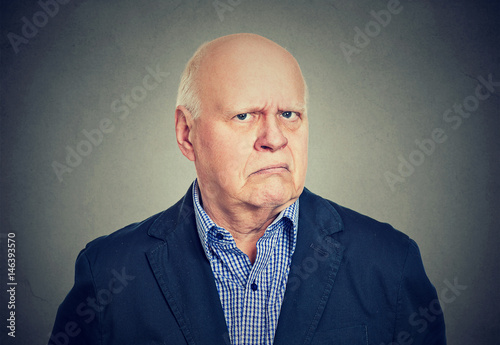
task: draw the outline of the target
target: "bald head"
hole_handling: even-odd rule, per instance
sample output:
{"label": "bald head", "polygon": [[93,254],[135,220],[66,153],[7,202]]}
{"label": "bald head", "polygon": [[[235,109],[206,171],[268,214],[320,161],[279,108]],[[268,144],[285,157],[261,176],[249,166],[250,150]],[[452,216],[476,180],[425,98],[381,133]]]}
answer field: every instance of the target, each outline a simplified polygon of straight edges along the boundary
{"label": "bald head", "polygon": [[206,98],[210,98],[219,91],[222,85],[229,88],[236,87],[241,80],[245,80],[249,83],[262,84],[266,79],[290,77],[298,81],[303,92],[304,108],[307,94],[306,85],[299,66],[294,57],[285,49],[271,40],[255,34],[241,33],[224,36],[202,44],[188,62],[182,75],[177,98],[177,105],[183,105],[190,111],[193,118],[199,117],[203,111]]}

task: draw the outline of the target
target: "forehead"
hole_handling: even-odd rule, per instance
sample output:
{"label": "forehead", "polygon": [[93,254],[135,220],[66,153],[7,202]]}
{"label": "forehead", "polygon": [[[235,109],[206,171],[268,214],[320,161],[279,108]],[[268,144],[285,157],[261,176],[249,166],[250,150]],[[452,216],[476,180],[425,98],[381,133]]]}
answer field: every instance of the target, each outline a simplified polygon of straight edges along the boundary
{"label": "forehead", "polygon": [[275,107],[283,110],[291,108],[305,108],[304,99],[305,87],[300,69],[296,61],[287,51],[274,44],[241,44],[222,47],[215,49],[205,56],[199,71],[200,95],[202,99],[202,105],[215,110],[237,109],[257,107]]}

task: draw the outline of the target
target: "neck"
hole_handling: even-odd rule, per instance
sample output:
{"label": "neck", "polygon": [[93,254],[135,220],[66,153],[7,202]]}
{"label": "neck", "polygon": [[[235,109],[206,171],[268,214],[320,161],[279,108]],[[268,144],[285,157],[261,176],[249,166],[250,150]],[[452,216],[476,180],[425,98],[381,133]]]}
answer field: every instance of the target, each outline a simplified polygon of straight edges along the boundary
{"label": "neck", "polygon": [[273,222],[280,212],[292,204],[296,200],[292,200],[285,204],[272,208],[262,207],[258,207],[241,204],[234,204],[229,207],[225,207],[219,204],[215,201],[207,200],[204,194],[200,190],[203,202],[203,207],[208,216],[218,225],[230,232],[233,237],[238,248],[249,257],[251,263],[254,263],[257,255],[257,250],[256,245],[259,238],[263,236],[268,226]]}

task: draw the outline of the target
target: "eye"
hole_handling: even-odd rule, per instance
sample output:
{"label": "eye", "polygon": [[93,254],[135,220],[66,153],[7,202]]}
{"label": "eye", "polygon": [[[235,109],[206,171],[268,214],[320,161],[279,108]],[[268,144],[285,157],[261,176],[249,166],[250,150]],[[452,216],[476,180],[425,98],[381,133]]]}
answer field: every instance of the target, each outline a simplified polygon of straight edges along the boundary
{"label": "eye", "polygon": [[283,117],[286,119],[294,120],[295,119],[299,116],[297,112],[289,111],[284,111],[286,112],[282,112],[281,115]]}
{"label": "eye", "polygon": [[236,119],[240,121],[247,121],[251,119],[251,114],[249,113],[241,113],[243,114],[239,114],[235,116]]}

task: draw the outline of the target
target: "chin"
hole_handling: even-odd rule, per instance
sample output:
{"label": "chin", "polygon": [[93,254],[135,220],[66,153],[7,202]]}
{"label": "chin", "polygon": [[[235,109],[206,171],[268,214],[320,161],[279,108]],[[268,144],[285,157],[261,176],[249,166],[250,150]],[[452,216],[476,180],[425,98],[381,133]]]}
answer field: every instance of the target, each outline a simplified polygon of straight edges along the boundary
{"label": "chin", "polygon": [[266,184],[262,185],[257,188],[252,193],[252,203],[258,207],[275,208],[284,205],[297,198],[294,187],[287,184],[280,183],[282,184],[272,184],[270,185]]}

